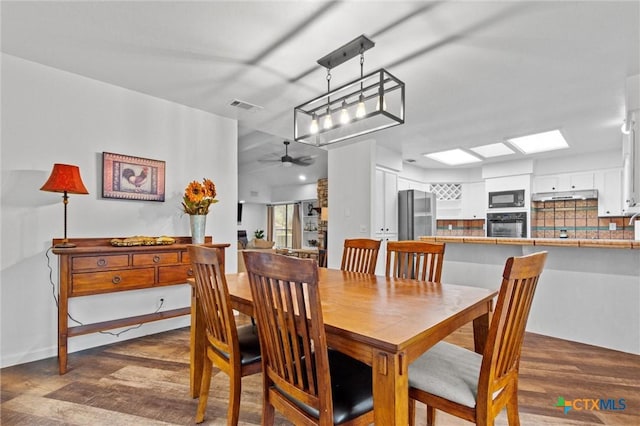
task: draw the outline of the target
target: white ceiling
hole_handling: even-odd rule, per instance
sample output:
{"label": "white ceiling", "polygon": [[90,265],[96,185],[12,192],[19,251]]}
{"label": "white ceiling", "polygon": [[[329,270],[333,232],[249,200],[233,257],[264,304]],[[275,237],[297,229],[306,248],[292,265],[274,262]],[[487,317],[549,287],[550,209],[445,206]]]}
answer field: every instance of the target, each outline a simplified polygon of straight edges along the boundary
{"label": "white ceiling", "polygon": [[[620,128],[625,112],[625,78],[640,73],[640,1],[494,1],[410,1],[262,1],[154,2],[16,2],[1,1],[2,52],[239,120],[239,168],[241,173],[262,173],[267,168],[278,182],[291,183],[303,171],[311,181],[326,175],[326,151],[293,142],[289,150],[292,156],[315,155],[315,166],[282,168],[276,164],[257,163],[256,159],[284,155],[283,140],[293,138],[293,107],[321,94],[326,88],[325,71],[316,60],[359,35],[367,34],[377,45],[365,54],[365,72],[384,67],[406,83],[406,124],[369,135],[424,168],[444,167],[421,154],[459,147],[465,148],[497,142],[509,137],[560,128],[572,148],[552,154],[567,155],[620,148]],[[359,64],[356,58],[332,70],[334,86],[359,77]],[[228,105],[235,98],[263,107],[256,111],[243,111]],[[494,161],[520,158],[518,154]]]}

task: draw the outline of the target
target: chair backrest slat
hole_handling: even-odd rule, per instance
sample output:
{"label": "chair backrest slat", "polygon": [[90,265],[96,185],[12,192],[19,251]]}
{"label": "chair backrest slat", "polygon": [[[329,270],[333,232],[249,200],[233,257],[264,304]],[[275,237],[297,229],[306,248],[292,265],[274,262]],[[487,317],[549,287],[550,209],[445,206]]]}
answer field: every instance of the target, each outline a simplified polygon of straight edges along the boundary
{"label": "chair backrest slat", "polygon": [[376,267],[381,240],[367,239],[345,239],[342,260],[340,269],[345,271],[358,272],[370,274],[375,274]]}
{"label": "chair backrest slat", "polygon": [[387,242],[386,264],[385,276],[390,277],[417,279],[422,281],[439,282],[441,278],[445,247],[445,243],[432,243],[412,240],[410,241],[391,241]]}

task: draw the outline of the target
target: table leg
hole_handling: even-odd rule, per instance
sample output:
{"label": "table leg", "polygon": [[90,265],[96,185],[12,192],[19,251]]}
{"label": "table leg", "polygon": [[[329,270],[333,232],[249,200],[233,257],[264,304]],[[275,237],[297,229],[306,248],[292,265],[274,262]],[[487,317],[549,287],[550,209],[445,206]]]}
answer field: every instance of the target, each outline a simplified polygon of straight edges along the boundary
{"label": "table leg", "polygon": [[404,353],[395,354],[382,352],[378,352],[374,357],[372,365],[373,383],[374,413],[374,423],[377,425],[394,426],[406,426],[408,423],[408,367]]}
{"label": "table leg", "polygon": [[192,398],[197,398],[200,393],[200,389],[203,365],[204,365],[205,349],[204,340],[205,342],[205,327],[202,321],[203,315],[198,301],[196,295],[195,287],[192,287],[191,308],[190,348],[190,388]]}
{"label": "table leg", "polygon": [[490,300],[487,304],[487,312],[473,320],[473,328],[474,342],[475,352],[481,354],[483,353],[488,335],[488,333],[490,322],[490,313],[492,309],[492,303]]}

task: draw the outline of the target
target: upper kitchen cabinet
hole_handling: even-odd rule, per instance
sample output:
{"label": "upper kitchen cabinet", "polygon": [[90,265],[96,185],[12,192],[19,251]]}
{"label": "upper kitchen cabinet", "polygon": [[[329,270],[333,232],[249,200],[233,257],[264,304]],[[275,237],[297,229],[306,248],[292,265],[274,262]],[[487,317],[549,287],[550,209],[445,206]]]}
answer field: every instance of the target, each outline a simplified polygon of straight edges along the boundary
{"label": "upper kitchen cabinet", "polygon": [[580,190],[590,190],[595,188],[594,183],[594,172],[580,172],[578,173],[571,173],[552,175],[543,175],[534,177],[533,182],[533,192],[537,193],[544,192],[567,191]]}
{"label": "upper kitchen cabinet", "polygon": [[486,194],[484,181],[480,182],[466,183],[462,184],[461,205],[461,219],[484,219],[486,214],[488,200]]}
{"label": "upper kitchen cabinet", "polygon": [[384,234],[397,234],[397,223],[398,189],[397,174],[380,169],[376,169],[375,174],[375,190],[374,227],[373,231],[378,238],[384,237]]}
{"label": "upper kitchen cabinet", "polygon": [[598,191],[598,216],[602,217],[611,216],[623,216],[622,183],[622,169],[616,167],[615,169],[601,170],[595,172],[595,187]]}

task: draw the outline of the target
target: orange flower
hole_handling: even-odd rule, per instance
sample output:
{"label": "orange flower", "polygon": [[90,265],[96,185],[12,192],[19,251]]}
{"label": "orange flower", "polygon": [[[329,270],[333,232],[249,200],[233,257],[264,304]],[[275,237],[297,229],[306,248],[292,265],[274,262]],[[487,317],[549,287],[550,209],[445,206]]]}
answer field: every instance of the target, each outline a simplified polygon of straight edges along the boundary
{"label": "orange flower", "polygon": [[215,198],[217,194],[215,184],[209,179],[204,178],[202,184],[196,181],[191,181],[186,188],[184,193],[182,205],[184,209],[185,213],[193,215],[204,215],[208,214],[210,204],[219,202]]}

